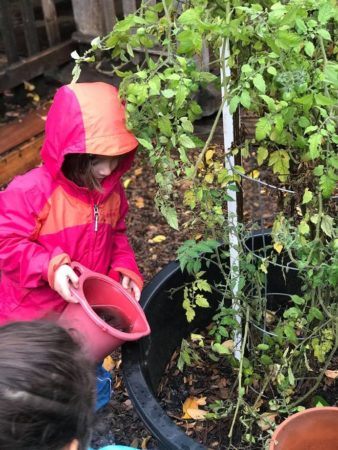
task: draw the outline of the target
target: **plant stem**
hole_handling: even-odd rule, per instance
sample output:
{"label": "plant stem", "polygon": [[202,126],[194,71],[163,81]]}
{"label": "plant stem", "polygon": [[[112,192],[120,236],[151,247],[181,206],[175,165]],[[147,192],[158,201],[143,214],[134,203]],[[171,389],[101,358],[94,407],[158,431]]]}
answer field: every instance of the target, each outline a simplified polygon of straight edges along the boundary
{"label": "plant stem", "polygon": [[234,426],[236,422],[237,417],[240,405],[242,401],[243,394],[242,393],[242,383],[243,365],[244,355],[248,333],[249,327],[250,310],[250,306],[248,305],[247,304],[246,314],[246,318],[244,334],[242,344],[240,358],[240,362],[238,378],[238,394],[236,407],[234,415],[228,436],[230,440],[231,440],[233,433]]}

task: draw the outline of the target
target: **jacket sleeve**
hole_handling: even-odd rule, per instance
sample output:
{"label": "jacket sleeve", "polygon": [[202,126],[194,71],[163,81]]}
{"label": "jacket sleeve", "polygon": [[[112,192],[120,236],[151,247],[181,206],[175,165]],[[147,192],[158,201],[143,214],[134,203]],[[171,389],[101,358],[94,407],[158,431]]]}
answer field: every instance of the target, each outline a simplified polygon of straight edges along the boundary
{"label": "jacket sleeve", "polygon": [[62,264],[70,262],[69,256],[59,247],[54,248],[53,251],[48,251],[36,241],[40,227],[39,214],[38,216],[42,194],[33,188],[25,191],[19,188],[12,188],[10,185],[6,190],[0,193],[0,270],[5,272],[12,281],[25,288],[34,288],[44,284],[48,281],[52,287],[55,269]]}
{"label": "jacket sleeve", "polygon": [[128,241],[126,230],[125,217],[128,210],[128,203],[123,189],[121,186],[120,193],[121,202],[120,207],[120,216],[113,233],[113,244],[110,269],[108,275],[117,281],[119,278],[119,273],[128,276],[137,284],[141,290],[143,286],[143,279],[137,265],[134,253]]}

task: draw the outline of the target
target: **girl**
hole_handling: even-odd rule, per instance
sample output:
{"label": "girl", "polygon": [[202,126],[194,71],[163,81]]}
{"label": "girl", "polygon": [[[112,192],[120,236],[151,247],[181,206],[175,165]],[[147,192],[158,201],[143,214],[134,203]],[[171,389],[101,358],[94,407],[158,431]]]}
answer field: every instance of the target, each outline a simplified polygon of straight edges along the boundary
{"label": "girl", "polygon": [[[40,321],[13,323],[0,327],[0,450],[84,450],[88,448],[93,423],[95,390],[95,384],[90,362],[85,359],[81,350],[64,329],[54,324]],[[119,446],[109,446],[101,450],[127,450],[132,448]]]}
{"label": "girl", "polygon": [[6,190],[0,193],[0,268],[1,272],[0,295],[0,323],[16,320],[39,319],[54,313],[61,313],[68,302],[76,301],[71,294],[69,282],[77,287],[78,277],[69,265],[72,260],[78,261],[89,268],[118,280],[139,300],[143,282],[125,233],[126,229],[124,221],[128,206],[120,179],[123,174],[130,168],[138,142],[126,128],[124,108],[119,99],[117,89],[110,85],[100,82],[71,84],[59,89],[47,117],[45,139],[41,153],[43,165],[13,180]]}

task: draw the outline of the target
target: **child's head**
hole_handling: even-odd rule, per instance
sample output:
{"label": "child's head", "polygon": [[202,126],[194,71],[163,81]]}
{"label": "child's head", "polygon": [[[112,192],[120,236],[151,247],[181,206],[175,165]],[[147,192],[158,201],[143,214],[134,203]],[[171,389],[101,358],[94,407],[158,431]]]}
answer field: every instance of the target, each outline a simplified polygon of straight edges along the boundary
{"label": "child's head", "polygon": [[83,450],[87,448],[93,419],[95,396],[94,370],[86,359],[78,346],[65,330],[52,323],[37,321],[33,322],[16,322],[0,327],[0,450],[69,450],[77,448]]}
{"label": "child's head", "polygon": [[96,190],[100,191],[102,188],[101,184],[105,178],[111,174],[117,167],[121,158],[118,156],[106,156],[86,154],[66,154],[62,167],[62,171],[65,176],[76,184],[80,186],[88,188],[90,190]]}

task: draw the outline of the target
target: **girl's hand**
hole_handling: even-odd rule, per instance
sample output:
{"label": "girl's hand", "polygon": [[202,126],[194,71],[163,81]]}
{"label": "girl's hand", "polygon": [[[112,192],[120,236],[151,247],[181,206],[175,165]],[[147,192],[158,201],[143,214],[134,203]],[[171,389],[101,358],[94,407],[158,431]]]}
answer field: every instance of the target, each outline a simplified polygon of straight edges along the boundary
{"label": "girl's hand", "polygon": [[141,292],[140,288],[139,288],[135,282],[131,280],[128,276],[123,275],[121,284],[123,285],[121,286],[134,296],[135,300],[138,301],[140,300]]}
{"label": "girl's hand", "polygon": [[59,267],[55,272],[54,281],[54,290],[66,301],[72,303],[78,303],[78,300],[75,298],[73,296],[70,289],[70,282],[76,289],[78,286],[78,277],[71,267],[65,264]]}

